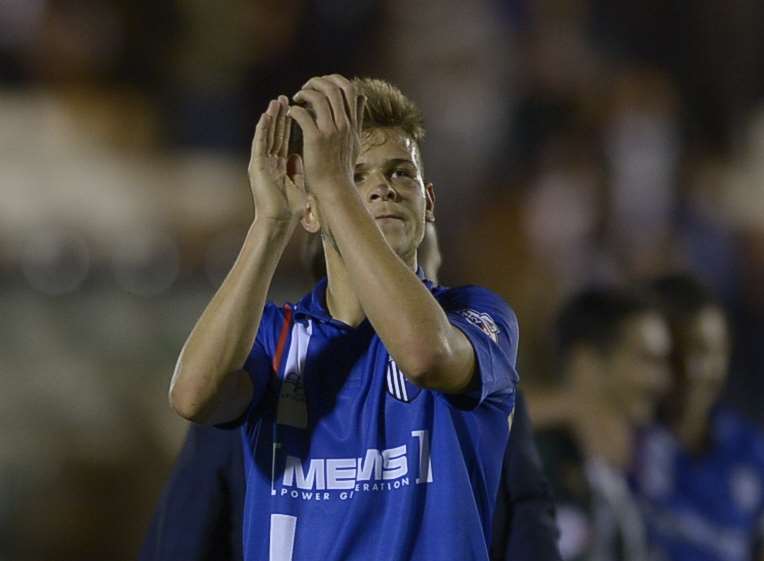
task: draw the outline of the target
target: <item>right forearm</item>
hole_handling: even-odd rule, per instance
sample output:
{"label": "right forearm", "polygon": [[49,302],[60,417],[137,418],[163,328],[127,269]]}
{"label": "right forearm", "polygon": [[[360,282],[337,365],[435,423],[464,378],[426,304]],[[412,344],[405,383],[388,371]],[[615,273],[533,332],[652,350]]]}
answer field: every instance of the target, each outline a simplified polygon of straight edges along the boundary
{"label": "right forearm", "polygon": [[251,349],[258,329],[269,287],[279,260],[294,228],[294,224],[256,221],[250,227],[239,255],[231,270],[197,322],[180,353],[170,387],[170,399],[172,407],[185,418],[195,418],[205,412],[218,397],[227,375],[242,368]]}

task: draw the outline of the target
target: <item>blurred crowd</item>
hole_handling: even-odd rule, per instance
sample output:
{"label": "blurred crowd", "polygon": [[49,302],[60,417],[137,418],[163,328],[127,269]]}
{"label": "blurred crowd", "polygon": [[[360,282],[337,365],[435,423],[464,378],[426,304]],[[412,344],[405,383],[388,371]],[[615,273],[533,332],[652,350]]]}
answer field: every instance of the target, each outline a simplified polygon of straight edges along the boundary
{"label": "blurred crowd", "polygon": [[[731,360],[723,401],[757,423],[764,421],[764,96],[764,4],[751,0],[643,1],[533,0],[230,0],[223,5],[199,0],[3,0],[0,4],[0,358],[3,385],[0,406],[0,560],[133,559],[186,428],[167,408],[166,390],[176,356],[191,326],[233,262],[253,213],[245,169],[254,125],[270,98],[294,92],[312,75],[331,73],[381,77],[396,84],[423,108],[429,130],[424,147],[425,175],[435,184],[437,220],[443,255],[442,283],[452,285],[475,283],[494,289],[517,310],[521,327],[520,369],[523,387],[552,391],[559,382],[551,332],[561,304],[575,291],[593,282],[628,284],[676,270],[691,271],[717,294],[730,322]],[[284,258],[274,288],[274,300],[296,299],[311,283],[300,264],[299,238]]]}

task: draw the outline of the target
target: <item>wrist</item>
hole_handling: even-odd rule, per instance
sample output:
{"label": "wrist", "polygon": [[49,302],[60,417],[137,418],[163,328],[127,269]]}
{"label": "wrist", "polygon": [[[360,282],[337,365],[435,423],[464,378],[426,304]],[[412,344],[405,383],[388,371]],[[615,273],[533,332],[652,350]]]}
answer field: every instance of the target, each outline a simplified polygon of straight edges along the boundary
{"label": "wrist", "polygon": [[310,183],[310,192],[315,196],[318,201],[330,204],[338,200],[343,200],[352,194],[357,194],[357,190],[354,183],[351,178],[340,176],[326,176],[328,177],[318,178]]}
{"label": "wrist", "polygon": [[292,215],[294,216],[273,218],[274,217],[256,216],[249,229],[248,233],[248,237],[252,235],[271,241],[289,240],[299,220],[298,215]]}

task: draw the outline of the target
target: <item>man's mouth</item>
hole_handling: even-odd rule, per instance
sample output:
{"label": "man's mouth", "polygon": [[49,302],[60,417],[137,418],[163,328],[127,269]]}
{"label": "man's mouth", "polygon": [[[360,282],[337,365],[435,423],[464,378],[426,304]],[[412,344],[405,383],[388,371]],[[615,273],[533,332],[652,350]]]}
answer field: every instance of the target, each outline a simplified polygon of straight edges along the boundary
{"label": "man's mouth", "polygon": [[375,216],[375,220],[398,220],[403,221],[403,217],[399,215],[395,214],[382,214]]}

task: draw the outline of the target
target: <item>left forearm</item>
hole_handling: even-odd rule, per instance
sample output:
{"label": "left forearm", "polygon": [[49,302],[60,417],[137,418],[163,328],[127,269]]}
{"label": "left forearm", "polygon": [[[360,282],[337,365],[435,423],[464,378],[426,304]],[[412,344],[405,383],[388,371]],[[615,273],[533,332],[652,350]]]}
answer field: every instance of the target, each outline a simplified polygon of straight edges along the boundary
{"label": "left forearm", "polygon": [[399,258],[387,243],[352,186],[341,189],[335,188],[318,198],[321,214],[336,243],[356,294],[367,317],[403,371],[413,378],[423,377],[441,361],[453,360],[452,351],[453,328],[442,308],[410,267]]}

